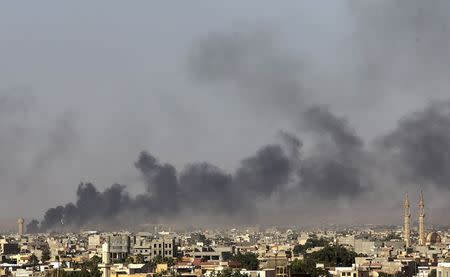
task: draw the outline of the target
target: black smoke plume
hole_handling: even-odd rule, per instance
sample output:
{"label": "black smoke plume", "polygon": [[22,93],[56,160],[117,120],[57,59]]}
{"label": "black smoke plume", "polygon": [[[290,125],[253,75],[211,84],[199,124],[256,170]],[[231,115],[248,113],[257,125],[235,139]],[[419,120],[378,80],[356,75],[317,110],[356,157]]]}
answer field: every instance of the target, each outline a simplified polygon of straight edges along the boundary
{"label": "black smoke plume", "polygon": [[[294,171],[288,155],[281,145],[269,145],[260,149],[254,156],[244,159],[234,175],[228,174],[220,168],[205,162],[188,164],[179,175],[174,166],[167,164],[161,164],[156,157],[145,151],[141,153],[135,165],[143,179],[145,184],[145,193],[132,197],[127,194],[124,186],[116,184],[100,193],[92,183],[83,183],[78,186],[76,202],[49,209],[40,224],[40,231],[90,226],[99,222],[109,222],[109,226],[117,221],[125,215],[130,214],[150,216],[153,220],[170,219],[184,212],[202,214],[210,214],[232,216],[238,213],[242,213],[241,208],[253,209],[257,200],[269,198],[289,181],[289,177]],[[36,230],[35,226],[29,226]]]}
{"label": "black smoke plume", "polygon": [[[189,57],[188,70],[194,82],[209,86],[221,86],[230,87],[253,111],[287,118],[296,127],[295,131],[311,139],[300,140],[294,135],[284,132],[280,134],[282,142],[263,146],[253,156],[242,159],[234,173],[229,173],[207,162],[189,163],[179,174],[173,165],[162,163],[150,153],[142,152],[135,164],[144,182],[144,192],[134,197],[128,195],[124,186],[115,185],[100,193],[93,184],[81,184],[78,189],[76,202],[49,209],[40,224],[40,231],[69,227],[89,226],[96,222],[118,222],[131,214],[154,221],[175,219],[181,214],[196,215],[223,215],[233,218],[243,211],[248,211],[247,222],[251,222],[259,204],[289,193],[294,199],[305,194],[311,196],[308,203],[318,199],[330,202],[337,198],[356,199],[374,188],[371,176],[378,174],[380,161],[390,160],[389,168],[384,172],[398,181],[390,187],[406,182],[422,182],[442,188],[448,188],[450,161],[450,120],[448,104],[434,104],[423,111],[410,115],[401,120],[395,130],[379,138],[377,147],[373,150],[350,125],[346,118],[335,115],[331,108],[312,98],[316,91],[309,87],[323,87],[305,82],[305,62],[282,48],[273,33],[264,29],[259,30],[210,33],[195,43]],[[436,1],[432,3],[416,0],[405,2],[383,0],[370,2],[351,1],[351,10],[355,24],[347,49],[356,49],[348,68],[343,68],[350,73],[355,68],[355,75],[344,81],[351,83],[352,93],[370,100],[397,90],[408,94],[437,91],[448,88],[450,29],[449,5],[447,1]]]}
{"label": "black smoke plume", "polygon": [[311,190],[325,198],[331,199],[342,196],[356,196],[362,193],[366,189],[363,184],[363,171],[366,165],[364,163],[364,152],[362,140],[350,126],[345,118],[341,118],[332,114],[327,107],[319,106],[313,106],[304,113],[303,121],[306,129],[313,132],[315,140],[319,142],[312,152],[312,155],[305,159],[300,170],[302,178],[302,185],[306,188]]}
{"label": "black smoke plume", "polygon": [[444,188],[450,189],[450,102],[444,103],[435,103],[431,104],[422,111],[413,113],[399,121],[397,127],[389,134],[381,138],[379,142],[384,150],[392,157],[392,165],[396,170],[396,174],[403,182],[416,183],[427,185],[432,184]]}
{"label": "black smoke plume", "polygon": [[[155,221],[173,220],[182,214],[224,216],[231,219],[245,216],[248,222],[252,220],[259,204],[269,200],[276,200],[285,193],[294,191],[298,193],[305,190],[319,197],[329,198],[330,195],[350,198],[364,192],[360,179],[361,172],[359,167],[351,161],[349,155],[356,156],[362,149],[362,144],[343,119],[335,117],[325,109],[317,108],[305,114],[305,120],[317,126],[311,129],[321,135],[326,134],[334,145],[335,151],[331,154],[317,153],[309,155],[301,155],[302,142],[294,135],[286,132],[279,132],[280,142],[267,145],[261,148],[252,156],[243,159],[234,174],[229,174],[216,166],[205,162],[189,163],[179,174],[173,165],[160,162],[155,156],[145,151],[141,152],[135,165],[144,181],[145,192],[132,198],[126,191],[125,186],[115,184],[100,193],[92,183],[83,183],[78,186],[76,202],[49,209],[40,224],[40,232],[55,229],[67,229],[85,226],[96,226],[104,222],[103,226],[121,225],[121,219],[130,214],[147,217]],[[35,221],[30,228],[36,230]],[[348,137],[352,138],[349,143]]]}
{"label": "black smoke plume", "polygon": [[239,201],[234,201],[233,196],[236,192],[232,186],[232,176],[221,169],[209,163],[204,162],[202,163],[195,163],[187,165],[181,173],[180,176],[180,182],[182,185],[180,193],[180,197],[184,204],[183,206],[187,207],[191,206],[193,210],[202,211],[209,211],[213,213],[219,213],[224,212],[230,214],[234,212],[232,211],[239,208]]}

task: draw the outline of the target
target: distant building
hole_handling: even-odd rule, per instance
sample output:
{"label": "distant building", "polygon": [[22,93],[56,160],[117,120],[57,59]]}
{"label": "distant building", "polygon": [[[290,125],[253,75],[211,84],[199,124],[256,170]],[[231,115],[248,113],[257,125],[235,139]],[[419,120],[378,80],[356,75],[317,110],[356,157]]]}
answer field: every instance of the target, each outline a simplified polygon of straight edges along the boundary
{"label": "distant building", "polygon": [[377,248],[382,247],[383,243],[378,241],[373,241],[361,239],[355,239],[354,242],[354,251],[359,254],[363,254],[368,255],[373,254]]}
{"label": "distant building", "polygon": [[450,263],[439,263],[436,269],[436,277],[450,277]]}
{"label": "distant building", "polygon": [[158,256],[170,258],[174,257],[176,252],[175,243],[175,238],[167,236],[163,236],[158,238],[153,238],[145,236],[136,236],[133,238],[132,253],[135,255],[141,254],[140,255],[144,256],[144,261],[148,261]]}
{"label": "distant building", "polygon": [[112,262],[121,261],[125,259],[129,256],[131,247],[130,242],[130,238],[128,235],[124,234],[113,234],[115,235],[111,235],[108,237],[109,243],[109,248],[110,258]]}
{"label": "distant building", "polygon": [[193,253],[195,259],[201,259],[211,261],[222,261],[227,260],[231,257],[233,252],[233,248],[231,247],[202,247],[202,248],[195,249],[197,250]]}
{"label": "distant building", "polygon": [[93,234],[95,235],[90,235],[88,238],[88,250],[94,251],[100,248],[102,244],[101,241],[101,236],[97,234]]}
{"label": "distant building", "polygon": [[1,255],[14,255],[19,253],[19,246],[18,242],[13,241],[9,241],[5,239],[1,239],[0,242]]}
{"label": "distant building", "polygon": [[250,277],[275,277],[275,270],[273,269],[264,269],[260,270],[242,270],[239,272]]}
{"label": "distant building", "polygon": [[355,266],[351,266],[353,267],[336,267],[334,270],[334,271],[329,272],[335,277],[369,277],[369,271],[360,269]]}

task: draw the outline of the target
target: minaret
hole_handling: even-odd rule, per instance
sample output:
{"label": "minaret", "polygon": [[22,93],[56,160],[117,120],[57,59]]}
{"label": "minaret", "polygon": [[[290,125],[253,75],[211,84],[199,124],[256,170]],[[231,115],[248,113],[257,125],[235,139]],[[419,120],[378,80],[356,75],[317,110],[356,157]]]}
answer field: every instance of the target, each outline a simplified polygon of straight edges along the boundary
{"label": "minaret", "polygon": [[424,223],[425,215],[425,207],[424,202],[423,193],[422,190],[420,194],[419,211],[419,245],[423,246],[426,243],[425,238],[425,227]]}
{"label": "minaret", "polygon": [[23,218],[19,218],[17,222],[18,224],[18,234],[21,238],[24,234],[24,220]]}
{"label": "minaret", "polygon": [[111,268],[110,249],[110,241],[109,237],[108,237],[105,243],[102,244],[102,262],[103,263],[99,264],[99,268],[102,269],[102,277],[111,277]]}
{"label": "minaret", "polygon": [[405,195],[404,204],[404,240],[407,248],[410,247],[410,236],[411,232],[410,227],[411,215],[410,210],[410,206],[408,197],[408,193],[406,191]]}

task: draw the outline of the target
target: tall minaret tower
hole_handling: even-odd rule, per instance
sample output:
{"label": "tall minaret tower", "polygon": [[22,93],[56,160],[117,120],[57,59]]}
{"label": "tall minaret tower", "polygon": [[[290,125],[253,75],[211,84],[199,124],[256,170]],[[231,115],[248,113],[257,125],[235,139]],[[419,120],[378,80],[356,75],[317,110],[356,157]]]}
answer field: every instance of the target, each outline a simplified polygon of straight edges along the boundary
{"label": "tall minaret tower", "polygon": [[100,266],[98,267],[102,269],[102,277],[111,277],[111,267],[110,248],[110,238],[108,237],[105,243],[102,244],[102,263],[98,265]]}
{"label": "tall minaret tower", "polygon": [[420,194],[419,211],[419,245],[423,246],[426,242],[425,241],[425,226],[424,222],[425,218],[425,207],[424,202],[423,193],[422,190]]}
{"label": "tall minaret tower", "polygon": [[410,247],[410,236],[411,232],[410,225],[411,219],[410,206],[408,197],[408,193],[406,191],[405,195],[404,204],[404,240],[407,248]]}
{"label": "tall minaret tower", "polygon": [[17,222],[18,224],[18,234],[21,238],[24,234],[24,220],[23,218],[19,218]]}

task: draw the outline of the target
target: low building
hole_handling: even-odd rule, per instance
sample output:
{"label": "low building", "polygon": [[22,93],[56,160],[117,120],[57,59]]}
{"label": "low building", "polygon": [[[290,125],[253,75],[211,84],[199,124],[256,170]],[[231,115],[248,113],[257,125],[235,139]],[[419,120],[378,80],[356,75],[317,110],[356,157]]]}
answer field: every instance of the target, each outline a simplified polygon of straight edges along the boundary
{"label": "low building", "polygon": [[436,268],[436,277],[450,277],[450,263],[438,263],[438,266]]}

